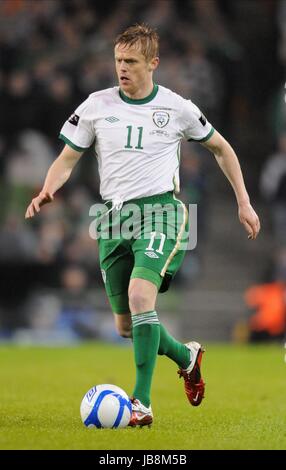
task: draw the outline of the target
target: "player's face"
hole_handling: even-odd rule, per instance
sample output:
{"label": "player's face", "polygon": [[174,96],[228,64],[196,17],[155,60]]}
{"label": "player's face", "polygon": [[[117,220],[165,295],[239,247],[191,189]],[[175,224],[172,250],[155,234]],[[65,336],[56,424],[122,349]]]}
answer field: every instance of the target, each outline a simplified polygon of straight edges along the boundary
{"label": "player's face", "polygon": [[135,45],[131,47],[129,47],[123,44],[118,44],[115,48],[115,59],[116,71],[118,78],[120,88],[128,94],[133,95],[148,83],[152,78],[152,74],[158,64],[159,59],[155,58],[148,62],[140,50],[140,46]]}

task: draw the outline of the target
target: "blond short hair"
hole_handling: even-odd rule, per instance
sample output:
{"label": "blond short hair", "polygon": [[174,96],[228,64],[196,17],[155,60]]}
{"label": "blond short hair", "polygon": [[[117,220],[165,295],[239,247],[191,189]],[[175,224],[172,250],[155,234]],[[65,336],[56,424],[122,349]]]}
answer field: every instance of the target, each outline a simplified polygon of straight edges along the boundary
{"label": "blond short hair", "polygon": [[120,34],[116,37],[114,45],[116,46],[120,44],[130,47],[136,44],[140,44],[140,50],[143,55],[147,61],[159,56],[159,37],[156,31],[147,25],[148,24],[136,24],[127,28],[124,32]]}

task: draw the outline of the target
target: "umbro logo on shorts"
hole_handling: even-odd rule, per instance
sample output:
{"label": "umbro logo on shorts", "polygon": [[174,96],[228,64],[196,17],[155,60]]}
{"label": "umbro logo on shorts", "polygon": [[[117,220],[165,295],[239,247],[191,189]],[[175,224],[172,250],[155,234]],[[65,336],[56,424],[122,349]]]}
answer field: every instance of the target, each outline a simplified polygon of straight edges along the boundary
{"label": "umbro logo on shorts", "polygon": [[151,258],[159,258],[159,257],[155,252],[151,251],[147,252],[145,252],[145,256],[146,255]]}
{"label": "umbro logo on shorts", "polygon": [[111,116],[104,119],[111,123],[113,123],[117,121],[119,121],[119,119],[113,116]]}

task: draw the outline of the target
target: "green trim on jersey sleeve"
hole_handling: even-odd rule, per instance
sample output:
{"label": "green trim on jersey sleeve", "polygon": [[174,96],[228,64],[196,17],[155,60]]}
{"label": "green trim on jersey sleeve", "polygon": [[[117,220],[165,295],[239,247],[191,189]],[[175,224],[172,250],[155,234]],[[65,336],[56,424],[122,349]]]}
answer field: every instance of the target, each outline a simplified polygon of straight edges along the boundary
{"label": "green trim on jersey sleeve", "polygon": [[146,97],[141,99],[132,99],[125,95],[123,91],[119,88],[119,94],[122,100],[127,103],[130,104],[139,105],[147,103],[154,99],[158,92],[159,87],[158,86],[157,84],[154,84],[152,92]]}
{"label": "green trim on jersey sleeve", "polygon": [[83,148],[76,145],[72,142],[65,136],[62,134],[60,134],[59,137],[62,140],[73,149],[79,152],[82,152],[88,149],[90,147]]}
{"label": "green trim on jersey sleeve", "polygon": [[213,127],[212,127],[210,131],[207,135],[207,136],[201,139],[194,139],[192,138],[187,140],[190,141],[201,142],[205,142],[210,139],[213,134],[215,130]]}

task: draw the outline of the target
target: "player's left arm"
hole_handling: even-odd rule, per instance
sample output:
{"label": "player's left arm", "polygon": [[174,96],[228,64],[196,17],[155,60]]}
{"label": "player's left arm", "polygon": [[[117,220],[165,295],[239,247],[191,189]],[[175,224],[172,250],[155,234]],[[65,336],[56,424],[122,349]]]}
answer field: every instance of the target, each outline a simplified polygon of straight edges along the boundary
{"label": "player's left arm", "polygon": [[257,236],[260,230],[260,222],[258,216],[250,203],[250,199],[246,189],[240,165],[236,154],[231,146],[218,131],[214,131],[213,135],[205,142],[201,144],[213,153],[220,167],[232,186],[235,193],[238,206],[238,214],[240,222],[243,224],[248,234],[248,239],[256,239]]}

